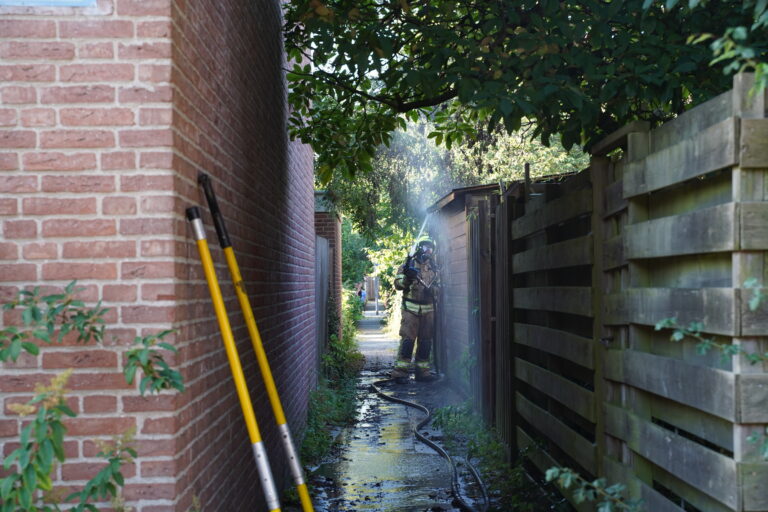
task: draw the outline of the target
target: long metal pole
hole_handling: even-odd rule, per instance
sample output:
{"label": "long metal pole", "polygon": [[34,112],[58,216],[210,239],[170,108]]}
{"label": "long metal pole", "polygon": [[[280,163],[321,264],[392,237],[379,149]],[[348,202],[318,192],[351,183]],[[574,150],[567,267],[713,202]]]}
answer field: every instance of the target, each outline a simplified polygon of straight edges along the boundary
{"label": "long metal pole", "polygon": [[231,243],[209,176],[202,172],[198,177],[198,181],[203,188],[220,244],[223,250],[251,340],[269,399],[272,407],[291,471],[304,512],[310,512],[314,511],[299,459],[283,409],[259,331]]}
{"label": "long metal pole", "polygon": [[263,490],[270,512],[280,512],[280,505],[278,495],[264,445],[259,430],[255,414],[248,390],[226,310],[205,234],[205,230],[198,206],[186,209],[187,217],[192,226],[204,271],[209,288],[226,353],[228,358],[236,389],[250,439]]}

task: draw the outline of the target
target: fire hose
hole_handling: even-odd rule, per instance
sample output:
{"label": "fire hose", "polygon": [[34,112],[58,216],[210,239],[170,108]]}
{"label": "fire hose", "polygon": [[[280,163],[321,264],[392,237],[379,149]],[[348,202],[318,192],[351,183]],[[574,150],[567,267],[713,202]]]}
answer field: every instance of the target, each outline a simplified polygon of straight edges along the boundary
{"label": "fire hose", "polygon": [[430,447],[440,455],[445,458],[449,465],[451,473],[451,493],[454,497],[455,501],[463,512],[484,512],[488,510],[489,506],[488,492],[476,468],[466,460],[467,467],[480,488],[483,499],[483,505],[479,510],[471,505],[463,498],[460,487],[459,481],[458,470],[451,456],[442,447],[419,432],[432,418],[430,410],[425,406],[386,394],[378,386],[387,383],[394,382],[394,379],[384,379],[372,383],[371,388],[376,394],[386,400],[414,408],[425,414],[425,418],[420,421],[413,430],[416,439]]}

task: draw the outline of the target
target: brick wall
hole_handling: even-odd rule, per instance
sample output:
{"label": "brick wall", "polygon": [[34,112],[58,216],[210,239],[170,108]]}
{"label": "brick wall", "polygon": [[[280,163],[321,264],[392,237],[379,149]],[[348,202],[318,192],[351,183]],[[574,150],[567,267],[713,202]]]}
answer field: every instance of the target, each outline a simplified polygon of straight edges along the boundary
{"label": "brick wall", "polygon": [[329,244],[329,254],[331,270],[329,277],[329,295],[336,307],[336,315],[339,320],[337,336],[341,337],[342,291],[342,255],[341,222],[336,213],[329,211],[322,191],[317,191],[315,195],[315,206],[314,223],[316,234],[328,240]]}
{"label": "brick wall", "polygon": [[[258,509],[260,500],[249,446],[197,256],[182,212],[186,206],[202,202],[194,182],[198,170],[212,173],[286,409],[295,433],[304,419],[314,360],[312,155],[305,148],[288,142],[285,135],[285,106],[278,2],[248,6],[239,1],[99,0],[94,8],[0,8],[0,294],[6,299],[19,289],[40,283],[53,290],[76,278],[85,288],[81,297],[111,307],[105,345],[85,350],[68,342],[1,369],[0,453],[8,455],[20,422],[6,406],[29,397],[35,383],[74,366],[70,401],[80,416],[69,423],[68,461],[55,476],[76,486],[99,469],[94,440],[136,426],[139,458],[127,471],[126,497],[137,512],[187,511],[194,494],[200,498],[206,511]],[[121,373],[124,353],[134,336],[175,327],[174,342],[181,349],[176,359],[189,385],[186,394],[141,398],[125,385]],[[284,475],[271,416],[225,267],[219,268],[221,278],[264,435],[279,481]],[[214,259],[222,265],[221,252],[214,248]]]}

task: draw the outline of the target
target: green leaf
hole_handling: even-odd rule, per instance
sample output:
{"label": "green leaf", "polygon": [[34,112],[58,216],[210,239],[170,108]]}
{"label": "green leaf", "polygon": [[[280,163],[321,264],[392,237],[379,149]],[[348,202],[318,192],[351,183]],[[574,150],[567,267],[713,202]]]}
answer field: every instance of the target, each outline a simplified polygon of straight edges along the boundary
{"label": "green leaf", "polygon": [[33,343],[29,342],[22,342],[21,345],[25,351],[32,355],[37,356],[39,353],[39,347]]}

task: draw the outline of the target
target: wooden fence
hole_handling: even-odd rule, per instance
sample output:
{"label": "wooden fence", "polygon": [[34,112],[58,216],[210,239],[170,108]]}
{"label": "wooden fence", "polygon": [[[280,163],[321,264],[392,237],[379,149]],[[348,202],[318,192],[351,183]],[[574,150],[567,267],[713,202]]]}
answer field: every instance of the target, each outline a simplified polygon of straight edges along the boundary
{"label": "wooden fence", "polygon": [[652,131],[642,122],[625,127],[594,147],[590,168],[560,183],[518,184],[508,190],[496,211],[495,302],[495,389],[482,395],[493,402],[496,426],[509,445],[523,450],[542,471],[556,464],[572,467],[585,474],[627,484],[632,498],[643,498],[645,511],[768,511],[768,463],[759,456],[759,445],[746,441],[748,436],[768,425],[768,363],[750,364],[743,356],[729,357],[714,349],[700,355],[695,339],[670,342],[670,330],[658,331],[653,326],[663,318],[675,318],[682,325],[700,321],[705,335],[725,344],[738,344],[752,352],[768,352],[768,303],[752,312],[747,305],[754,291],[743,287],[749,277],[768,284],[768,122],[764,95],[750,95],[750,76],[741,74],[734,80],[734,89]]}

